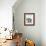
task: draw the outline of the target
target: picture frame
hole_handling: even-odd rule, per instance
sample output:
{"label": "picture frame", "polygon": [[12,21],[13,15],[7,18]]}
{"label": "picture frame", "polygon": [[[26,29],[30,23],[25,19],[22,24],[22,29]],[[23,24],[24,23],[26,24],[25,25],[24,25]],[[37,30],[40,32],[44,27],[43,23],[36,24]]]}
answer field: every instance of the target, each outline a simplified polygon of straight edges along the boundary
{"label": "picture frame", "polygon": [[35,24],[35,13],[24,13],[24,26],[34,26]]}

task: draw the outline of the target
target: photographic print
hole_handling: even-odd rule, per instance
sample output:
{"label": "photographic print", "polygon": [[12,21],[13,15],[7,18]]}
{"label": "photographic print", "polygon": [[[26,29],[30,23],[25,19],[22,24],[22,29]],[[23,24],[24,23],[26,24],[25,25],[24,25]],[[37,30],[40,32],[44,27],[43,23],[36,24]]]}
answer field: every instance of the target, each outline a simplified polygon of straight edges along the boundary
{"label": "photographic print", "polygon": [[24,13],[24,26],[34,26],[35,24],[35,13]]}

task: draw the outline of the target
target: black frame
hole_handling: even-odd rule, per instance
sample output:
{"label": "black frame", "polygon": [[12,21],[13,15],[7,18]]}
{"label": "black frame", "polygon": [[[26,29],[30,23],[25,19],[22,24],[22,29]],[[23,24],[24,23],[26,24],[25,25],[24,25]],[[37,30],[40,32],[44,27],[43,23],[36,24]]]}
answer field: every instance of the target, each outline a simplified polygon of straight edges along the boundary
{"label": "black frame", "polygon": [[[35,24],[35,13],[24,13],[24,26],[34,26]],[[25,23],[26,19],[25,21],[26,15],[33,15],[33,24],[27,24]]]}

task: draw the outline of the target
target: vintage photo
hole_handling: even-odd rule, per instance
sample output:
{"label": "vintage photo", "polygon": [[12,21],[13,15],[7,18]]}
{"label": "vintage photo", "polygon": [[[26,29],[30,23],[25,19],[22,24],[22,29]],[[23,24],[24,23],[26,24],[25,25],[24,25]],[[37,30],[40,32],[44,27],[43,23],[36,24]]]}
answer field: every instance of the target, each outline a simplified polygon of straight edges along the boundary
{"label": "vintage photo", "polygon": [[35,13],[24,13],[24,25],[27,26],[34,26],[35,24]]}

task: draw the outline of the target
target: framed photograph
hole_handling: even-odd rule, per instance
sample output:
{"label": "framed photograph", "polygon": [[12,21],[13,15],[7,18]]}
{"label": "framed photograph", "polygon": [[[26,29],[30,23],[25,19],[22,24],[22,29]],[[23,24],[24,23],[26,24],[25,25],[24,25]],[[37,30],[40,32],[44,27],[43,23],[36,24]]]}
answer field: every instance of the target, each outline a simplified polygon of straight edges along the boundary
{"label": "framed photograph", "polygon": [[24,26],[34,26],[35,24],[35,13],[24,13]]}

